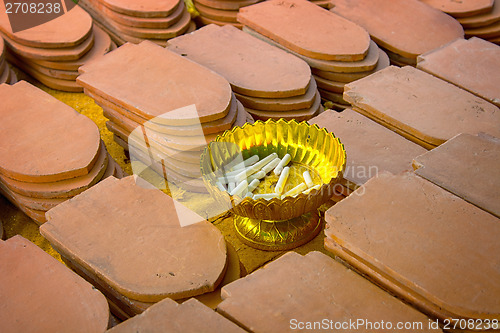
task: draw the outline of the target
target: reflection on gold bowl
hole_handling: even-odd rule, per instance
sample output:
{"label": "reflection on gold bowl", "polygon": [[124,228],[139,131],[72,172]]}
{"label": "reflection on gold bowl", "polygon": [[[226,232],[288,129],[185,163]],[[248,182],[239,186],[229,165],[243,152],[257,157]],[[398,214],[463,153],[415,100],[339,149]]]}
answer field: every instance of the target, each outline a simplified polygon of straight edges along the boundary
{"label": "reflection on gold bowl", "polygon": [[[346,164],[346,153],[339,139],[325,129],[321,129],[316,125],[310,125],[305,122],[279,120],[258,121],[253,124],[248,123],[225,132],[207,147],[201,157],[201,168],[205,185],[211,194],[220,204],[232,209],[235,215],[235,225],[237,233],[244,242],[254,247],[267,250],[281,250],[296,247],[312,239],[321,230],[321,222],[316,209],[333,196],[335,185],[341,177]],[[239,157],[245,159],[257,154],[261,159],[275,152],[281,159],[287,153],[291,155],[291,162],[300,172],[292,172],[287,182],[294,186],[302,181],[301,171],[308,170],[317,184],[321,184],[320,188],[306,194],[302,193],[294,197],[290,196],[268,200],[262,198],[257,200],[246,197],[231,196],[217,187],[216,183],[228,163]],[[273,191],[278,178],[267,177],[266,181],[261,184],[261,193],[266,188]]]}

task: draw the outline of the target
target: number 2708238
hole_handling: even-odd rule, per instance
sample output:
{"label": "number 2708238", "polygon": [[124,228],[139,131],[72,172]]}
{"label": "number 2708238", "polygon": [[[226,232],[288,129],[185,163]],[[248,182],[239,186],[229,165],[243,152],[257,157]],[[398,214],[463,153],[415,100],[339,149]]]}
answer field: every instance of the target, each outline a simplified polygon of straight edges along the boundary
{"label": "number 2708238", "polygon": [[43,2],[37,3],[13,2],[5,2],[6,13],[9,14],[57,14],[62,13],[63,9],[61,3],[62,2],[55,2],[53,3],[49,2],[41,3]]}

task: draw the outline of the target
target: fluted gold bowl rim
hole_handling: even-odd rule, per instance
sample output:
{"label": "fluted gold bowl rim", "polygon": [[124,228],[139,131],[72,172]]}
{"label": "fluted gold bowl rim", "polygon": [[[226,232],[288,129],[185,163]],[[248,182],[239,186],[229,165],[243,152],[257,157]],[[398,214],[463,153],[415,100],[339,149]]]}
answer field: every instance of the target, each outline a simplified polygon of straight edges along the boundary
{"label": "fluted gold bowl rim", "polygon": [[[252,124],[248,123],[225,131],[206,147],[201,156],[201,171],[204,183],[211,195],[221,204],[232,208],[233,212],[239,215],[257,219],[277,221],[290,219],[315,210],[334,195],[334,185],[341,179],[346,163],[346,152],[342,143],[333,133],[316,125],[311,125],[304,121],[299,123],[294,120],[288,121],[283,119],[277,120],[270,119],[264,122],[259,120]],[[241,153],[244,159],[256,154],[262,159],[275,151],[281,159],[288,152],[293,162],[306,165],[317,171],[322,181],[321,187],[306,194],[302,193],[294,197],[274,198],[270,200],[245,198],[230,195],[226,192],[221,191],[216,185],[217,180],[216,171],[233,159],[236,153]]]}

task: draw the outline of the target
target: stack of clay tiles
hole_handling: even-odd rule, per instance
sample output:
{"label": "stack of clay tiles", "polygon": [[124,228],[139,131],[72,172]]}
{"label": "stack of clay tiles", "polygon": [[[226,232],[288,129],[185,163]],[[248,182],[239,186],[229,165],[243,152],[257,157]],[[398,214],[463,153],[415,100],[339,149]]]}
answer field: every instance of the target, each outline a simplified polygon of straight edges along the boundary
{"label": "stack of clay tiles", "polygon": [[240,8],[260,2],[262,0],[193,0],[194,5],[199,14],[196,19],[201,25],[216,24],[220,26],[231,25],[240,29],[243,27],[237,20],[237,14]]}
{"label": "stack of clay tiles", "polygon": [[473,37],[479,37],[500,45],[500,4],[498,0],[486,0],[464,1],[430,0],[420,0],[423,2],[452,16],[464,27],[466,38]]}
{"label": "stack of clay tiles", "polygon": [[105,54],[114,46],[109,36],[99,28],[93,25],[92,18],[81,7],[76,6],[66,13],[48,22],[28,29],[13,33],[6,14],[0,12],[0,33],[4,38],[10,52],[9,61],[45,85],[54,89],[72,92],[81,92],[82,88],[75,81],[78,74],[78,68],[85,63],[93,60]]}
{"label": "stack of clay tiles", "polygon": [[190,34],[178,37],[169,41],[167,48],[216,72],[228,80],[237,98],[254,118],[262,120],[283,118],[288,120],[295,119],[299,121],[310,119],[322,109],[321,101],[314,78],[308,65],[302,60],[282,50],[270,45],[231,26],[220,27],[212,24],[204,27]]}
{"label": "stack of clay tiles", "polygon": [[45,212],[50,209],[80,193],[110,175],[121,176],[121,169],[108,154],[103,142],[101,141],[98,128],[90,119],[78,113],[73,109],[23,80],[12,86],[0,84],[0,119],[0,152],[0,192],[21,210],[39,224],[45,222]]}
{"label": "stack of clay tiles", "polygon": [[272,0],[240,9],[238,20],[244,25],[243,31],[291,53],[307,62],[310,66],[323,100],[332,102],[335,107],[343,109],[347,104],[342,97],[345,84],[371,74],[390,65],[386,54],[378,48],[364,29],[356,24],[305,0]]}
{"label": "stack of clay tiles", "polygon": [[5,44],[1,36],[0,37],[0,84],[6,83],[9,84],[14,84],[17,80],[17,76],[15,73],[9,66],[6,59],[6,51]]}
{"label": "stack of clay tiles", "polygon": [[500,46],[491,43],[479,38],[473,37],[468,40],[459,39],[437,49],[426,53],[418,57],[417,68],[425,71],[462,88],[500,107]]}
{"label": "stack of clay tiles", "polygon": [[[220,26],[231,25],[240,29],[242,28],[242,24],[237,21],[237,14],[240,8],[261,2],[263,0],[193,0],[194,6],[199,14],[196,18],[201,25],[215,24]],[[330,0],[309,0],[313,3],[324,8],[330,8],[331,3]]]}
{"label": "stack of clay tiles", "polygon": [[[448,15],[417,0],[396,0],[392,1],[380,0],[332,0],[333,7],[331,11],[358,24],[366,29],[374,41],[387,52],[392,64],[400,66],[409,65],[415,66],[417,56],[459,38],[463,38],[464,34],[462,26],[453,18]],[[452,4],[453,1],[446,1]]]}
{"label": "stack of clay tiles", "polygon": [[476,134],[482,132],[489,134],[496,137],[500,137],[500,109],[487,101],[430,74],[410,66],[401,67],[391,66],[383,70],[362,79],[347,84],[345,88],[344,99],[351,103],[353,109],[427,149],[431,149],[436,147],[460,133]]}
{"label": "stack of clay tiles", "polygon": [[[206,145],[232,126],[242,126],[247,120],[247,114],[243,106],[236,99],[227,80],[210,70],[177,54],[148,41],[145,41],[138,45],[127,43],[99,60],[81,68],[83,74],[78,77],[78,81],[85,89],[85,93],[94,99],[103,109],[105,117],[109,119],[106,127],[115,134],[114,139],[128,151],[130,145],[136,158],[152,168],[170,182],[190,191],[202,192],[206,191],[200,172],[200,156]],[[154,156],[153,162],[149,156]]]}
{"label": "stack of clay tiles", "polygon": [[308,121],[311,124],[316,124],[321,128],[325,128],[341,139],[347,154],[346,167],[341,180],[335,189],[346,197],[371,178],[381,172],[386,171],[396,174],[412,170],[412,162],[415,157],[425,153],[426,149],[388,129],[374,121],[348,108],[341,112],[336,112],[332,110],[327,110],[318,116]]}
{"label": "stack of clay tiles", "polygon": [[69,269],[63,264],[23,237],[17,235],[5,241],[0,240],[0,261],[2,265],[0,272],[0,295],[2,302],[0,309],[0,325],[3,332],[104,332],[107,328],[110,315],[105,296],[89,283]]}
{"label": "stack of clay tiles", "polygon": [[149,0],[145,1],[125,0],[82,0],[78,2],[84,9],[88,11],[98,25],[108,33],[119,46],[127,42],[138,43],[144,40],[149,40],[160,45],[164,45],[168,39],[196,30],[195,24],[191,20],[191,16],[182,0]]}
{"label": "stack of clay tiles", "polygon": [[48,221],[40,227],[40,232],[61,255],[63,259],[69,266],[99,289],[107,298],[113,313],[123,319],[139,314],[154,304],[167,297],[176,300],[197,296],[213,292],[222,281],[228,268],[228,248],[220,231],[208,221],[186,208],[158,189],[144,187],[135,181],[136,176],[129,176],[120,180],[110,177],[72,199],[50,210],[47,214]]}
{"label": "stack of clay tiles", "polygon": [[[461,193],[468,192],[473,196],[480,197],[473,191],[480,189],[481,196],[495,191],[494,187],[498,182],[498,168],[494,167],[499,161],[498,139],[494,139],[487,146],[479,139],[474,144],[468,140],[461,140],[455,145],[439,151],[441,147],[423,155],[426,159],[421,159],[425,174],[434,181],[439,182],[439,186],[411,172],[396,175],[382,173],[371,179],[347,198],[337,203],[325,213],[325,248],[347,265],[400,299],[423,312],[434,320],[439,319],[443,325],[452,318],[459,318],[464,322],[483,322],[500,319],[500,270],[499,244],[500,221],[497,217],[464,200],[443,188],[448,184],[456,189],[462,184],[473,185],[460,188]],[[489,329],[480,324],[459,327],[461,332],[475,332]],[[486,155],[489,161],[481,166],[481,161]],[[498,192],[489,202],[495,199],[498,210]],[[491,148],[495,140],[497,148]]]}

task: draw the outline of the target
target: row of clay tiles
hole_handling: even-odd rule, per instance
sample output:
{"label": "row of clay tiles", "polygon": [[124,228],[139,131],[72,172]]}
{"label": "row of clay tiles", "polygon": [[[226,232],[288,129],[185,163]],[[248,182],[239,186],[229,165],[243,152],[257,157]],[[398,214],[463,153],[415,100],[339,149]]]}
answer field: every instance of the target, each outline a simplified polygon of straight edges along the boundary
{"label": "row of clay tiles", "polygon": [[[489,34],[474,34],[469,31],[465,36],[478,36],[496,43],[499,33],[500,17],[498,7],[493,0],[486,0],[452,6],[446,2],[409,0],[391,4],[384,1],[358,1],[354,4],[347,1],[332,1],[328,7],[334,6],[330,12],[306,1],[290,1],[284,6],[272,1],[257,4],[215,0],[221,7],[212,9],[222,11],[239,10],[238,19],[245,31],[276,46],[283,48],[307,62],[311,67],[323,99],[328,101],[338,108],[344,108],[348,103],[342,98],[343,86],[347,83],[370,74],[387,66],[388,55],[394,65],[416,65],[418,55],[432,50],[457,38],[463,38],[464,32],[460,22],[466,27],[485,29],[491,25],[495,26],[497,31]],[[152,1],[138,5],[130,1],[106,1],[82,1],[81,5],[93,13],[96,24],[92,24],[91,16],[78,7],[51,21],[24,31],[13,33],[6,12],[0,13],[0,32],[6,40],[12,54],[9,58],[17,65],[48,86],[67,91],[81,91],[82,87],[75,83],[78,67],[113,49],[114,45],[99,27],[104,28],[120,46],[127,41],[137,43],[147,39],[164,46],[171,39],[195,29],[183,2],[178,0],[164,2],[160,5]],[[232,54],[246,53],[240,44],[226,43]],[[213,31],[192,38],[201,38],[206,41],[215,38]],[[254,108],[257,116],[270,116],[262,113],[262,109]],[[369,42],[367,31],[378,45]],[[203,3],[199,5],[209,7],[214,4]],[[201,58],[194,52],[193,58]],[[225,63],[238,63],[234,60]]]}
{"label": "row of clay tiles", "polygon": [[[496,166],[500,158],[500,140],[484,134],[477,135],[461,134],[433,150],[414,158],[416,174],[408,172],[397,175],[381,172],[326,212],[325,247],[350,267],[362,273],[364,278],[323,254],[312,252],[304,256],[291,252],[249,275],[223,286],[221,292],[222,302],[217,304],[217,311],[246,330],[257,332],[287,331],[297,325],[333,325],[359,317],[376,325],[402,322],[420,326],[426,332],[437,328],[424,315],[368,281],[373,281],[433,319],[459,318],[474,319],[482,326],[500,316],[498,278],[498,237],[500,233],[498,195],[495,189],[500,178]],[[194,299],[179,305],[172,301],[213,291],[230,269],[230,251],[217,228],[187,209],[179,210],[173,199],[156,189],[147,189],[130,177],[119,180],[111,177],[72,199],[48,211],[48,222],[42,225],[41,232],[61,254],[67,264],[100,289],[108,298],[114,312],[144,313],[117,326],[114,330],[149,329],[180,331],[229,331],[240,329]],[[79,331],[103,331],[108,323],[108,310],[103,295],[34,245],[18,236],[0,243],[0,255],[7,270],[1,276],[2,295],[9,309],[2,319],[7,331],[38,329],[56,330],[61,326]],[[311,121],[321,126],[351,127],[357,116],[362,118],[357,127],[369,133],[395,134],[372,121],[346,110],[342,114],[328,111]],[[368,148],[351,142],[346,144],[349,151],[356,152]],[[410,153],[401,149],[390,158],[397,159]],[[180,226],[183,219],[201,221],[189,226]],[[408,143],[397,144],[392,140],[388,145],[394,151]],[[375,149],[382,151],[388,149],[374,142]],[[372,331],[368,326],[358,326],[359,331]],[[38,307],[51,299],[53,306]],[[28,303],[35,307],[37,311],[27,311]],[[387,160],[380,159],[378,164],[382,167]],[[29,294],[30,302],[22,301]]]}
{"label": "row of clay tiles", "polygon": [[[313,3],[347,18],[367,29],[371,34],[391,39],[391,31],[396,30],[403,35],[412,36],[416,33],[423,33],[425,29],[429,29],[429,23],[445,23],[444,28],[450,28],[443,16],[435,13],[441,11],[456,19],[464,29],[467,37],[477,36],[498,43],[500,36],[500,6],[493,0],[487,0],[460,2],[451,2],[444,0],[434,0],[408,1],[399,0],[390,4],[384,1],[314,0]],[[169,39],[192,29],[187,25],[189,21],[186,15],[183,3],[176,0],[164,1],[161,5],[153,1],[144,2],[139,6],[132,1],[116,0],[95,1],[85,0],[80,3],[108,33],[121,43],[128,41],[136,43],[144,39],[150,39],[162,45]],[[224,25],[231,25],[241,29],[245,24],[238,15],[240,9],[257,4],[259,0],[196,0],[186,5],[194,20],[200,26],[211,24]],[[435,30],[427,31],[426,37],[440,32],[437,26]],[[412,57],[401,56],[399,62],[411,61]],[[433,7],[437,11],[430,11],[428,7]],[[384,18],[379,21],[373,15]],[[395,59],[401,53],[395,52]]]}

